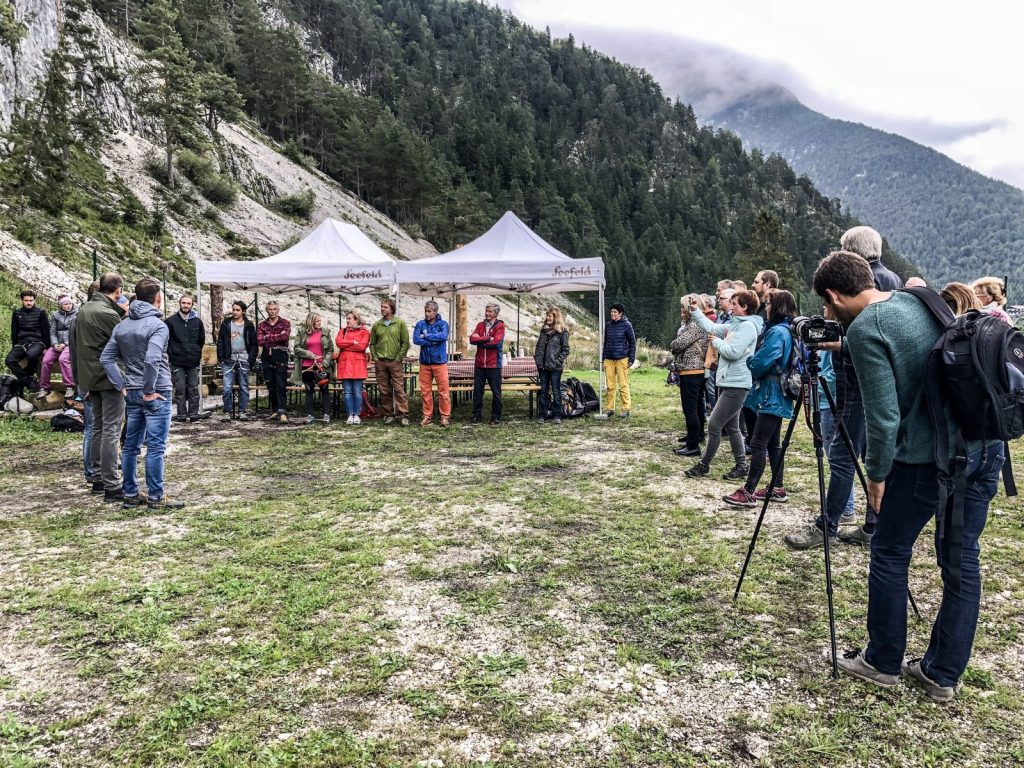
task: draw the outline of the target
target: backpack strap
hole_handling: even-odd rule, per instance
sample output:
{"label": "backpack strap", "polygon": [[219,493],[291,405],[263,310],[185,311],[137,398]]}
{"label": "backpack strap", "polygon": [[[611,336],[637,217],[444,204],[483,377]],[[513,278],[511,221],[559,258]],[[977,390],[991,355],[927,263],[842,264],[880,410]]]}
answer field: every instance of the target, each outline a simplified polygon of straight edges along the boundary
{"label": "backpack strap", "polygon": [[956,316],[942,298],[935,290],[925,287],[900,288],[898,292],[905,292],[913,295],[923,302],[944,329],[956,320]]}
{"label": "backpack strap", "polygon": [[1004,461],[1002,469],[1002,476],[1004,487],[1005,495],[1009,497],[1018,495],[1017,488],[1013,474],[1009,443],[1007,440],[1004,444]]}
{"label": "backpack strap", "polygon": [[947,495],[940,520],[940,545],[949,578],[949,588],[955,592],[960,592],[962,576],[961,569],[964,533],[964,509],[967,481],[968,456],[966,444],[958,432],[957,441],[957,454],[950,463],[951,475],[943,484],[953,495]]}

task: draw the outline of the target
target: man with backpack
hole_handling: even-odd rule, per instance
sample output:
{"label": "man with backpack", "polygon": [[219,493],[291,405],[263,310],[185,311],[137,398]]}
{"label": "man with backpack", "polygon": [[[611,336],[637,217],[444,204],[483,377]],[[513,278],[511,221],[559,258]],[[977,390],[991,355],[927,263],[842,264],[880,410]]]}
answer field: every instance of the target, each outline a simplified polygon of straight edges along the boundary
{"label": "man with backpack", "polygon": [[[895,685],[901,672],[921,684],[930,698],[939,702],[952,699],[970,657],[978,619],[980,596],[979,538],[985,525],[989,503],[995,494],[1003,460],[1003,444],[997,440],[966,444],[962,494],[962,526],[949,526],[945,509],[949,491],[944,471],[938,467],[936,446],[947,442],[938,433],[925,397],[932,344],[944,335],[945,327],[921,298],[904,291],[887,292],[876,289],[870,265],[857,254],[841,251],[832,253],[819,264],[812,283],[815,291],[847,329],[847,338],[866,404],[868,503],[878,511],[878,524],[871,542],[868,615],[868,645],[863,651],[851,652],[838,662],[845,673],[887,688]],[[908,570],[914,544],[926,525],[937,516],[940,520],[937,555],[945,588],[926,654],[920,659],[906,660]]]}
{"label": "man with backpack", "polygon": [[50,346],[51,336],[49,319],[46,312],[35,305],[36,295],[32,290],[22,290],[20,296],[22,305],[12,313],[11,324],[11,340],[12,348],[5,360],[7,366],[16,379],[22,391],[29,397],[35,396],[38,385],[36,372],[46,349]]}

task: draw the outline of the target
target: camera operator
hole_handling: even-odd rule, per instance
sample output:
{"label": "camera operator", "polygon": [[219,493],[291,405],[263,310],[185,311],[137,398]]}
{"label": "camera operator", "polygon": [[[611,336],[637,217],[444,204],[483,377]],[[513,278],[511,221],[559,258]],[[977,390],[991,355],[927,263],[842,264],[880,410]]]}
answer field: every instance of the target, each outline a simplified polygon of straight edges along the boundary
{"label": "camera operator", "polygon": [[293,349],[296,362],[290,381],[292,385],[303,385],[305,389],[306,424],[314,424],[313,408],[314,392],[319,389],[322,408],[322,422],[329,425],[331,402],[329,392],[329,384],[334,378],[333,366],[330,362],[334,356],[335,349],[330,330],[322,330],[322,317],[317,313],[310,313],[297,334]]}
{"label": "camera operator", "polygon": [[939,515],[946,492],[935,461],[935,433],[923,394],[930,350],[944,329],[921,300],[908,293],[880,291],[875,287],[871,267],[858,255],[841,251],[830,254],[818,265],[812,287],[848,329],[848,341],[866,403],[867,445],[865,468],[868,478],[869,504],[878,511],[878,526],[872,540],[867,621],[869,641],[865,649],[840,658],[839,667],[852,676],[887,688],[896,684],[901,671],[921,684],[929,697],[940,702],[952,699],[971,654],[980,605],[979,541],[1003,463],[1003,443],[969,442],[963,515],[961,582],[956,590],[944,547],[936,546],[944,589],[927,652],[921,659],[903,660],[906,649],[908,572],[914,544],[924,527]]}
{"label": "camera operator", "polygon": [[773,290],[766,293],[768,325],[759,348],[747,362],[754,381],[744,404],[756,414],[753,427],[748,434],[750,445],[750,465],[745,484],[734,492],[723,497],[724,502],[734,506],[752,507],[766,496],[767,488],[757,489],[765,468],[765,458],[769,457],[773,472],[777,472],[777,484],[772,493],[771,501],[784,503],[789,500],[782,479],[780,440],[782,421],[793,417],[793,400],[786,395],[782,386],[782,376],[791,358],[793,346],[791,323],[796,310],[795,299],[789,291]]}

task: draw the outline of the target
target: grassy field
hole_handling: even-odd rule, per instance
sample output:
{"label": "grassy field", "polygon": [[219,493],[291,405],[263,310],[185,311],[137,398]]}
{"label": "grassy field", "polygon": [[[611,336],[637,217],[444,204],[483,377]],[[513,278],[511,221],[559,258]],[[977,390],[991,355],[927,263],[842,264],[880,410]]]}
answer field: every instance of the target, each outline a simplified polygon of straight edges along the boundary
{"label": "grassy field", "polygon": [[[681,427],[677,389],[663,386],[663,371],[634,375],[634,417],[627,423],[586,420],[543,426],[527,421],[524,399],[511,394],[506,424],[471,428],[463,405],[451,429],[205,423],[173,428],[168,465],[168,487],[190,506],[169,514],[133,513],[95,500],[82,483],[76,439],[24,421],[0,423],[0,766],[396,766],[1007,765],[1024,763],[1022,503],[997,496],[983,541],[984,602],[975,653],[956,702],[940,707],[905,683],[888,692],[829,675],[822,553],[791,553],[780,538],[805,523],[817,505],[812,452],[803,426],[789,454],[789,504],[772,506],[740,601],[730,598],[757,513],[724,507],[717,498],[735,486],[721,480],[687,480],[681,471],[692,463],[671,454]],[[865,644],[866,551],[840,544],[833,559],[840,650]],[[909,654],[922,653],[941,591],[928,536],[923,535],[914,561],[911,582],[926,622],[911,622]],[[729,467],[720,456],[714,478]]]}

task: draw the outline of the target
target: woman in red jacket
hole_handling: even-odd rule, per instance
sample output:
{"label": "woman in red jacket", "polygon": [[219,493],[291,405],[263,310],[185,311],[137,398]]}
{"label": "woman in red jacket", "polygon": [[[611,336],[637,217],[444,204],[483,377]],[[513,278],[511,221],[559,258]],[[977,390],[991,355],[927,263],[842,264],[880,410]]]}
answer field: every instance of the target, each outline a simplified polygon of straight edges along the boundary
{"label": "woman in red jacket", "polygon": [[338,333],[335,340],[337,363],[337,378],[342,380],[345,406],[348,416],[346,424],[359,424],[363,395],[363,383],[367,375],[367,357],[366,352],[369,342],[369,331],[362,323],[360,314],[355,310],[350,310],[346,316],[346,325]]}

